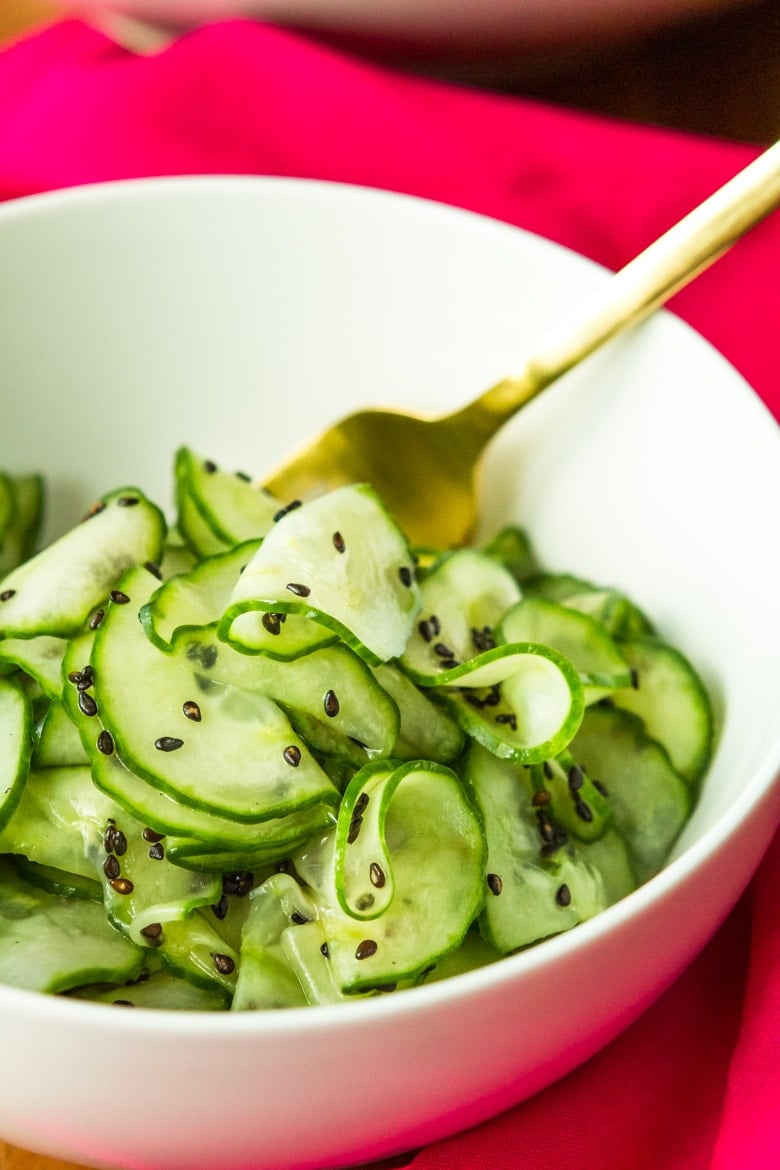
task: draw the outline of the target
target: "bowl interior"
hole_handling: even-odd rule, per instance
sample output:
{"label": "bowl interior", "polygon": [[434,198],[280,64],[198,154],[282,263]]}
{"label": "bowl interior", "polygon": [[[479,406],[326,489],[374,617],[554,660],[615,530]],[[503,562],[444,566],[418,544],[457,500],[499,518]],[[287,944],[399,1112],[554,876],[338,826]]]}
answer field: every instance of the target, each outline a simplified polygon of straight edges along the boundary
{"label": "bowl interior", "polygon": [[[224,465],[260,474],[297,442],[352,408],[382,403],[441,412],[460,405],[512,370],[526,343],[607,276],[600,268],[529,233],[418,200],[337,185],[277,179],[213,178],[140,181],[43,196],[0,207],[0,351],[5,389],[0,465],[13,471],[42,470],[50,483],[49,536],[60,530],[100,492],[135,483],[169,508],[173,450],[185,442]],[[698,859],[712,857],[766,797],[780,765],[780,713],[774,684],[780,639],[780,548],[771,523],[780,506],[780,441],[776,427],[750,388],[708,344],[669,313],[662,313],[567,376],[507,426],[488,454],[483,476],[484,533],[512,520],[526,525],[545,564],[626,589],[698,666],[714,697],[718,722],[718,752],[700,802],[677,850],[679,861],[653,881],[655,890],[672,893]],[[531,952],[464,978],[477,993],[543,966]],[[266,1038],[308,1027],[324,1036],[332,1017],[309,1010],[267,1024]],[[551,945],[550,954],[569,956],[606,928],[595,924]],[[368,1015],[377,1027],[397,1009],[385,1001]],[[0,1018],[14,1019],[14,1003],[0,988]],[[430,989],[439,1017],[450,992],[440,985]],[[186,1021],[165,1026],[185,1041],[197,1026]],[[625,922],[629,911],[614,906],[609,922]],[[640,891],[635,904],[647,908],[656,896]],[[232,1019],[228,1032],[238,1034],[245,1022]],[[109,1044],[103,1025],[90,1034]],[[49,1148],[69,1151],[56,1135]],[[200,1035],[217,1034],[205,1020]]]}
{"label": "bowl interior", "polygon": [[[6,389],[1,463],[15,470],[42,468],[51,482],[49,533],[60,529],[93,495],[121,482],[138,484],[168,506],[172,450],[184,441],[223,463],[261,473],[294,444],[350,409],[381,402],[441,411],[464,402],[507,372],[535,334],[606,276],[596,265],[525,232],[416,200],[328,184],[266,179],[187,179],[130,183],[42,197],[4,208],[0,224],[0,340]],[[565,378],[505,428],[486,461],[483,490],[485,532],[512,518],[527,525],[546,564],[625,588],[693,658],[713,691],[721,724],[719,757],[683,845],[717,820],[779,744],[780,712],[773,697],[774,652],[780,641],[780,545],[767,538],[769,516],[780,495],[777,431],[751,391],[711,347],[669,313],[663,313]]]}

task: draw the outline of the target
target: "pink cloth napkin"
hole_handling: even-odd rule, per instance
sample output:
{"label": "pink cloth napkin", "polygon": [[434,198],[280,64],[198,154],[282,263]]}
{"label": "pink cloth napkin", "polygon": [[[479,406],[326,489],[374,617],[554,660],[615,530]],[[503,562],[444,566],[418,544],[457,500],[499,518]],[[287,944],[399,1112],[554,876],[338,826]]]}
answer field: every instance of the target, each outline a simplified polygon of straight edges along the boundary
{"label": "pink cloth napkin", "polygon": [[[617,268],[755,155],[753,148],[594,118],[530,102],[425,81],[377,67],[301,36],[246,22],[219,23],[188,34],[154,56],[136,56],[82,23],[66,21],[0,52],[0,198],[113,178],[182,173],[256,173],[327,178],[403,191],[470,208],[525,227]],[[550,1089],[489,1123],[400,1160],[419,1170],[778,1170],[780,1158],[780,839],[776,839],[750,889],[700,958],[645,1016],[603,1052]],[[777,339],[779,317],[780,216],[762,225],[674,301],[673,308],[721,350],[780,418]]]}

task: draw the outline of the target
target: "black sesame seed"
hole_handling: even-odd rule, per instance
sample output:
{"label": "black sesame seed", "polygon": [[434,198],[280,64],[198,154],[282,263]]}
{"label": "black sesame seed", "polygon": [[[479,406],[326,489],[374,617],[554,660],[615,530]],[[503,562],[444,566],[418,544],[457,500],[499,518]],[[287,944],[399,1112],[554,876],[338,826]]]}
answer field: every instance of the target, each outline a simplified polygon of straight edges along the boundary
{"label": "black sesame seed", "polygon": [[569,770],[567,776],[568,784],[571,791],[574,792],[578,791],[582,786],[584,782],[584,776],[582,771],[577,765],[573,765]]}
{"label": "black sesame seed", "polygon": [[117,877],[110,881],[110,885],[115,891],[121,895],[126,896],[130,895],[134,889],[134,884],[129,878]]}
{"label": "black sesame seed", "polygon": [[594,779],[592,782],[593,786],[602,796],[606,797],[608,796],[608,792],[604,784],[598,779]]}
{"label": "black sesame seed", "polygon": [[120,496],[117,500],[117,505],[124,507],[131,507],[139,504],[139,498],[134,496]]}
{"label": "black sesame seed", "polygon": [[119,828],[114,828],[111,837],[111,851],[118,857],[123,856],[127,853],[128,843],[125,834]]}
{"label": "black sesame seed", "polygon": [[164,835],[156,831],[149,827],[145,827],[142,831],[142,836],[144,840],[151,843],[155,843],[163,840]]}
{"label": "black sesame seed", "polygon": [[361,961],[374,955],[378,949],[378,944],[373,939],[364,939],[356,946],[355,955],[356,960]]}
{"label": "black sesame seed", "polygon": [[286,763],[292,767],[298,767],[301,761],[301,750],[295,745],[288,745],[283,752],[283,757]]}
{"label": "black sesame seed", "polygon": [[548,804],[551,799],[550,793],[544,789],[540,789],[535,791],[532,797],[532,805],[536,807],[542,806]]}
{"label": "black sesame seed", "polygon": [[75,680],[78,690],[86,690],[94,684],[95,675],[94,668],[89,663],[79,672],[73,672],[78,676]]}
{"label": "black sesame seed", "polygon": [[113,1006],[118,1006],[134,1008],[136,1005],[132,1002],[126,999],[115,999],[111,1001]]}
{"label": "black sesame seed", "polygon": [[329,959],[330,956],[328,944],[327,942],[323,942],[320,947],[320,952],[325,959]]}
{"label": "black sesame seed", "polygon": [[307,597],[310,595],[311,591],[310,587],[301,583],[291,582],[286,585],[287,590],[299,597]]}
{"label": "black sesame seed", "polygon": [[339,530],[333,533],[332,539],[333,545],[337,552],[341,553],[345,553],[346,545],[343,537]]}
{"label": "black sesame seed", "polygon": [[368,910],[374,905],[375,899],[372,893],[365,893],[357,899],[357,909],[362,912]]}
{"label": "black sesame seed", "polygon": [[376,862],[372,862],[369,868],[369,875],[372,885],[376,888],[380,889],[384,887],[386,883],[386,876],[384,871],[380,864]]}
{"label": "black sesame seed", "polygon": [[433,635],[437,637],[440,632],[441,628],[439,619],[435,614],[431,614],[428,619]]}
{"label": "black sesame seed", "polygon": [[149,846],[148,855],[151,860],[164,860],[164,847],[161,842],[157,842]]}
{"label": "black sesame seed", "polygon": [[404,566],[399,567],[398,574],[402,585],[408,588],[412,586],[413,580],[413,575],[412,571],[408,566],[404,565]]}
{"label": "black sesame seed", "polygon": [[494,706],[498,705],[501,699],[500,688],[499,684],[495,684],[491,689],[484,701],[486,706]]}
{"label": "black sesame seed", "polygon": [[290,512],[294,511],[302,505],[302,501],[299,499],[295,499],[277,512],[273,518],[274,522],[278,522],[280,520]]}
{"label": "black sesame seed", "polygon": [[130,599],[128,595],[119,589],[112,589],[109,595],[112,601],[117,604],[125,604],[129,603]]}
{"label": "black sesame seed", "polygon": [[442,658],[451,658],[454,656],[454,652],[445,644],[441,642],[437,642],[433,648],[435,653]]}
{"label": "black sesame seed", "polygon": [[339,713],[340,707],[339,701],[333,689],[327,691],[324,697],[323,703],[325,714],[329,717],[333,718]]}
{"label": "black sesame seed", "polygon": [[109,731],[104,728],[99,735],[96,742],[96,746],[101,753],[105,755],[111,755],[114,751],[114,741],[113,737]]}
{"label": "black sesame seed", "polygon": [[247,871],[223,875],[222,884],[224,893],[240,897],[246,896],[250,891],[254,884],[254,873]]}
{"label": "black sesame seed", "polygon": [[78,697],[78,706],[83,715],[90,717],[96,715],[98,710],[97,704],[94,698],[84,690],[79,690]]}
{"label": "black sesame seed", "polygon": [[271,612],[266,612],[262,614],[261,623],[268,633],[275,636],[280,634],[281,629],[281,625],[278,614]]}
{"label": "black sesame seed", "polygon": [[224,920],[228,913],[230,904],[227,894],[223,893],[219,901],[211,907],[212,910],[215,916],[218,920]]}
{"label": "black sesame seed", "polygon": [[630,681],[632,688],[639,689],[639,674],[636,668],[631,668],[630,673]]}
{"label": "black sesame seed", "polygon": [[556,903],[563,908],[567,907],[571,904],[572,896],[569,887],[564,883],[557,888],[555,897]]}
{"label": "black sesame seed", "polygon": [[98,608],[90,618],[88,624],[90,629],[94,631],[100,627],[105,616],[105,612],[102,608]]}
{"label": "black sesame seed", "polygon": [[244,482],[251,483],[253,478],[246,472],[242,470],[236,470],[234,473],[236,477]]}
{"label": "black sesame seed", "polygon": [[584,800],[577,800],[575,803],[575,812],[584,822],[591,822],[593,819],[593,813],[589,805]]}
{"label": "black sesame seed", "polygon": [[183,745],[183,740],[177,737],[165,736],[161,736],[154,741],[154,745],[157,750],[164,752],[171,752],[180,749]]}
{"label": "black sesame seed", "polygon": [[363,818],[361,813],[354,809],[349,824],[347,836],[347,843],[352,844],[356,841],[362,828]]}
{"label": "black sesame seed", "polygon": [[300,925],[308,923],[310,919],[295,909],[290,916],[290,920],[293,924]]}
{"label": "black sesame seed", "polygon": [[439,665],[441,669],[446,670],[454,669],[461,664],[453,656],[448,658],[441,658],[439,661]]}
{"label": "black sesame seed", "polygon": [[211,460],[205,460],[203,463],[203,468],[206,473],[210,474],[214,474],[218,469],[217,464]]}
{"label": "black sesame seed", "polygon": [[432,641],[433,635],[430,624],[427,620],[421,620],[418,624],[418,632],[425,641],[429,643]]}
{"label": "black sesame seed", "polygon": [[16,595],[16,589],[7,589],[0,592],[0,601],[4,602],[9,600]]}
{"label": "black sesame seed", "polygon": [[163,930],[161,923],[151,923],[140,930],[140,934],[144,937],[151,940],[158,940],[161,938]]}
{"label": "black sesame seed", "polygon": [[554,773],[549,761],[545,760],[543,763],[543,771],[546,778],[551,779]]}
{"label": "black sesame seed", "polygon": [[490,891],[495,897],[501,894],[503,887],[502,878],[497,874],[493,873],[489,873],[486,878],[487,884]]}
{"label": "black sesame seed", "polygon": [[236,963],[230,956],[220,953],[214,953],[213,959],[216,970],[221,974],[226,975],[232,974],[235,970]]}
{"label": "black sesame seed", "polygon": [[498,724],[507,724],[513,731],[517,731],[517,721],[515,713],[500,713],[495,716],[495,722]]}
{"label": "black sesame seed", "polygon": [[119,877],[120,871],[120,866],[115,856],[112,855],[107,858],[103,864],[103,871],[106,877],[111,881]]}
{"label": "black sesame seed", "polygon": [[199,704],[192,700],[186,700],[182,706],[182,711],[185,717],[195,722],[200,722],[202,718],[202,713]]}

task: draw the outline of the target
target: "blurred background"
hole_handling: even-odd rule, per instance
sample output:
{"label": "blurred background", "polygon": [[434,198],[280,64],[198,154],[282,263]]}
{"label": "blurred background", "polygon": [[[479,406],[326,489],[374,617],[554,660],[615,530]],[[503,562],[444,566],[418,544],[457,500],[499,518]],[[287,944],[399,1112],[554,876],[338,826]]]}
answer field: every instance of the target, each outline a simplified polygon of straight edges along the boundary
{"label": "blurred background", "polygon": [[[612,16],[604,27],[585,29],[577,37],[541,36],[527,44],[485,39],[481,45],[462,43],[448,46],[446,51],[393,37],[367,37],[343,27],[337,39],[352,50],[418,72],[622,118],[765,145],[780,137],[780,0],[673,0],[665,5],[656,0],[633,0],[630,28]],[[0,0],[0,43],[6,43],[31,29],[61,17],[66,0]],[[152,51],[170,34],[119,18],[109,30],[136,47]],[[263,12],[273,16],[287,11],[287,4],[264,0]],[[142,0],[139,7],[158,10],[158,0]],[[555,12],[554,0],[543,0],[552,6],[538,11]],[[333,7],[319,5],[319,12],[331,12]],[[531,12],[535,0],[526,0]],[[177,6],[167,0],[171,12]]]}

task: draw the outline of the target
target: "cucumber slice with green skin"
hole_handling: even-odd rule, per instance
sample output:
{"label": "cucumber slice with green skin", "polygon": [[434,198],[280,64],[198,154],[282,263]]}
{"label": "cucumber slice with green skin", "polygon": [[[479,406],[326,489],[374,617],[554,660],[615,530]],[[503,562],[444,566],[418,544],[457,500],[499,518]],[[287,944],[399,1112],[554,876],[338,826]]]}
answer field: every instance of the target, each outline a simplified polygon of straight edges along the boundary
{"label": "cucumber slice with green skin", "polygon": [[36,726],[32,765],[38,768],[89,765],[89,757],[83,745],[76,726],[61,703],[50,703],[45,713]]}
{"label": "cucumber slice with green skin", "polygon": [[230,847],[226,837],[218,844],[204,842],[192,837],[167,836],[167,855],[171,863],[204,873],[224,873],[247,867],[253,869],[264,867],[283,860],[313,836],[331,829],[335,818],[331,809],[324,806],[314,806],[275,821],[252,826],[255,831],[251,844]]}
{"label": "cucumber slice with green skin", "polygon": [[254,486],[248,478],[239,473],[229,473],[219,469],[213,461],[203,458],[186,446],[177,451],[175,461],[176,501],[179,513],[179,527],[184,537],[199,556],[207,555],[245,541],[263,537],[271,528],[283,503],[265,490]]}
{"label": "cucumber slice with green skin", "polygon": [[[304,617],[336,634],[371,665],[398,657],[406,647],[420,603],[413,562],[406,540],[372,489],[365,485],[349,485],[324,495],[286,513],[266,536],[258,552],[240,577],[219,628],[220,638],[232,640],[234,625],[241,616],[254,613],[255,621],[262,627],[262,614],[288,614]],[[277,638],[286,637],[286,628]]]}
{"label": "cucumber slice with green skin", "polygon": [[159,937],[155,955],[162,963],[165,970],[199,988],[221,990],[228,1002],[232,997],[235,989],[240,956],[221,936],[201,912],[196,911],[186,919],[167,923]]}
{"label": "cucumber slice with green skin", "polygon": [[645,882],[662,868],[675,841],[691,810],[691,795],[687,786],[674,769],[664,748],[646,734],[642,720],[630,712],[614,706],[599,706],[588,709],[570,750],[592,779],[602,782],[607,791],[616,827],[625,838],[638,882]]}
{"label": "cucumber slice with green skin", "polygon": [[279,704],[287,713],[300,712],[313,718],[339,737],[357,741],[365,755],[391,755],[399,733],[400,717],[397,705],[377,681],[366,663],[346,645],[338,644],[320,648],[288,662],[262,657],[249,657],[220,642],[211,630],[202,630],[178,641],[176,653],[181,660],[202,668],[197,677],[254,695],[263,695]]}
{"label": "cucumber slice with green skin", "polygon": [[69,637],[82,629],[93,611],[116,585],[119,577],[131,565],[158,561],[165,534],[165,524],[161,511],[134,488],[122,488],[103,497],[80,524],[6,576],[0,587],[0,637],[31,637],[42,634]]}
{"label": "cucumber slice with green skin", "polygon": [[17,807],[0,833],[0,853],[19,854],[34,862],[90,879],[95,879],[95,867],[89,859],[89,851],[96,848],[104,825],[116,808],[113,802],[98,792],[92,783],[89,768],[66,767],[30,771]]}
{"label": "cucumber slice with green skin", "polygon": [[144,838],[145,827],[95,788],[88,768],[63,768],[31,773],[18,808],[1,835],[3,851],[10,844],[9,852],[21,854],[33,862],[101,882],[104,906],[108,919],[138,945],[155,945],[156,931],[147,936],[148,927],[188,916],[196,906],[213,904],[221,895],[221,880],[213,875],[190,872],[166,862],[162,843]]}
{"label": "cucumber slice with green skin", "polygon": [[12,679],[0,678],[0,741],[2,748],[0,755],[0,831],[7,824],[19,804],[28,775],[33,745],[33,721],[31,704],[23,689]]}
{"label": "cucumber slice with green skin", "polygon": [[67,639],[49,635],[39,635],[28,638],[9,638],[0,640],[0,661],[10,664],[20,669],[36,681],[45,695],[52,700],[59,699],[62,687],[62,663],[67,644]]}
{"label": "cucumber slice with green skin", "polygon": [[410,677],[420,685],[435,685],[445,676],[449,677],[458,666],[495,646],[494,628],[509,608],[520,599],[520,589],[512,574],[502,565],[485,553],[470,549],[462,549],[443,556],[425,576],[420,585],[421,615],[401,656],[401,665]]}
{"label": "cucumber slice with green skin", "polygon": [[316,909],[299,885],[289,874],[275,874],[249,894],[250,906],[243,928],[241,943],[241,963],[232,1006],[233,1010],[255,1010],[302,1006],[306,1004],[307,998],[282,946],[282,938],[292,923],[307,923],[316,916]]}
{"label": "cucumber slice with green skin", "polygon": [[600,838],[612,822],[612,809],[605,789],[596,785],[579,766],[570,752],[565,750],[556,758],[545,761],[543,765],[534,765],[531,774],[532,783],[537,800],[547,799],[544,806],[556,824],[560,825],[567,833],[581,841],[591,842]]}
{"label": "cucumber slice with green skin", "polygon": [[489,542],[484,545],[483,550],[487,555],[501,562],[521,586],[530,578],[538,574],[539,568],[529,535],[524,529],[516,525],[507,525],[496,533]]}
{"label": "cucumber slice with green skin", "polygon": [[608,633],[617,640],[633,637],[652,634],[653,629],[649,620],[634,602],[616,590],[591,588],[588,592],[572,594],[564,601],[567,607],[586,614],[598,620]]}
{"label": "cucumber slice with green skin", "polygon": [[90,662],[94,632],[71,640],[64,664],[66,675],[72,675],[76,681],[65,687],[62,701],[81,738],[82,745],[91,764],[93,782],[97,788],[149,828],[171,838],[167,843],[168,857],[173,862],[211,871],[217,868],[226,855],[261,853],[266,860],[277,860],[286,856],[291,845],[297,844],[307,828],[314,832],[328,827],[335,818],[329,806],[316,806],[257,824],[244,824],[181,803],[174,796],[158,789],[128,769],[114,751],[107,755],[97,746],[100,735],[93,716],[87,715],[80,705],[79,679],[83,679],[83,667]]}
{"label": "cucumber slice with green skin", "polygon": [[265,697],[210,683],[204,689],[191,665],[157,649],[146,637],[136,615],[147,601],[157,581],[143,568],[131,570],[120,582],[125,603],[111,602],[95,638],[92,656],[97,721],[111,738],[103,744],[141,778],[186,804],[241,822],[258,822],[337,799],[336,791],[277,705]]}
{"label": "cucumber slice with green skin", "polygon": [[[33,554],[40,531],[44,504],[44,488],[42,476],[35,474],[17,476],[0,476],[0,574],[5,575]],[[4,525],[2,517],[4,509],[4,490],[6,486],[10,496],[10,508]]]}
{"label": "cucumber slice with green skin", "polygon": [[575,846],[552,820],[543,806],[535,806],[528,771],[510,762],[496,758],[476,744],[467,755],[466,775],[484,823],[488,846],[485,876],[487,895],[480,926],[489,944],[505,954],[567,930],[604,909],[608,902],[603,880],[580,847]]}
{"label": "cucumber slice with green skin", "polygon": [[713,748],[713,715],[708,695],[697,673],[686,657],[676,648],[657,638],[636,638],[620,642],[620,647],[634,674],[635,686],[617,692],[611,697],[617,705],[641,717],[647,733],[665,747],[676,770],[691,787],[696,787],[709,766]]}
{"label": "cucumber slice with green skin", "polygon": [[[445,767],[424,762],[405,763],[394,769],[381,762],[368,766],[353,779],[341,807],[336,831],[310,843],[293,858],[299,877],[309,885],[324,933],[334,979],[343,993],[370,991],[418,976],[431,963],[459,946],[484,900],[483,874],[485,846],[481,825],[455,774]],[[363,915],[381,907],[381,914],[367,921]]]}
{"label": "cucumber slice with green skin", "polygon": [[85,877],[33,862],[20,855],[14,855],[10,857],[16,871],[23,880],[32,886],[64,897],[79,898],[103,904],[103,890],[99,880]]}
{"label": "cucumber slice with green skin", "polygon": [[457,722],[443,707],[430,699],[395,664],[387,663],[372,668],[372,673],[381,686],[393,699],[400,713],[400,725],[398,735],[392,751],[394,758],[401,760],[425,759],[444,764],[452,763],[461,754],[466,737]]}
{"label": "cucumber slice with green skin", "polygon": [[225,609],[240,574],[260,546],[260,541],[249,541],[223,553],[210,556],[196,563],[189,571],[166,580],[155,592],[148,603],[141,608],[139,618],[150,641],[162,650],[169,651],[182,640],[206,628],[215,628]]}
{"label": "cucumber slice with green skin", "polygon": [[523,599],[506,612],[497,630],[497,640],[504,642],[536,642],[551,646],[570,661],[578,672],[584,687],[586,703],[602,698],[614,688],[631,686],[631,672],[614,641],[596,619],[545,598],[531,597]]}
{"label": "cucumber slice with green skin", "polygon": [[70,997],[117,1006],[170,1011],[223,1011],[229,1006],[230,996],[224,989],[216,987],[202,988],[167,971],[157,971],[149,974],[143,973],[140,978],[130,983],[114,985],[110,987],[98,986],[76,989]]}
{"label": "cucumber slice with green skin", "polygon": [[510,644],[496,647],[442,674],[437,681],[436,693],[454,714],[463,730],[475,740],[499,756],[525,764],[538,763],[555,756],[567,746],[580,723],[584,709],[584,692],[577,671],[564,657],[551,648],[533,643]]}
{"label": "cucumber slice with green skin", "polygon": [[58,993],[86,983],[105,982],[123,982],[139,975],[144,965],[143,952],[113,929],[106,918],[102,906],[88,900],[62,897],[32,886],[20,879],[6,859],[0,859],[0,982],[13,986],[43,992]]}

